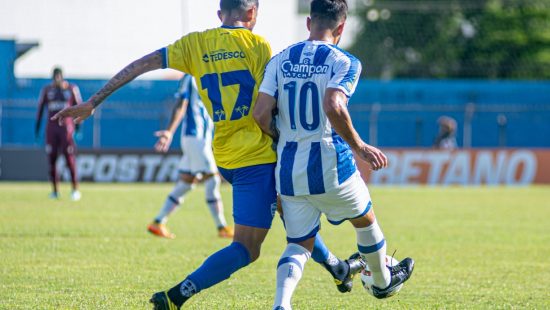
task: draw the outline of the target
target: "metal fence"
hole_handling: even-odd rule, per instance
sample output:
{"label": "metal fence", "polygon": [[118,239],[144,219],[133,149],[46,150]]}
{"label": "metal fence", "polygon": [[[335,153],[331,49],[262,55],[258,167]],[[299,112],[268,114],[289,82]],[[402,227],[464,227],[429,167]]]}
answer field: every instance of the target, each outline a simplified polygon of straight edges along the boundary
{"label": "metal fence", "polygon": [[[550,105],[546,104],[479,104],[472,101],[462,105],[424,104],[358,104],[350,105],[349,109],[355,125],[363,138],[368,140],[370,144],[382,146],[407,147],[427,147],[431,146],[438,130],[437,119],[441,116],[449,116],[456,120],[458,124],[457,137],[459,146],[466,148],[477,147],[550,147]],[[399,124],[394,127],[390,124]],[[402,138],[395,139],[396,135]]]}
{"label": "metal fence", "polygon": [[[437,119],[444,115],[454,118],[458,124],[457,139],[460,147],[550,147],[550,104],[482,104],[471,102],[463,104],[389,103],[362,103],[354,102],[349,105],[349,110],[358,132],[368,143],[383,147],[431,147],[438,130]],[[93,117],[85,122],[76,138],[78,146],[88,148],[151,148],[155,142],[153,132],[162,128],[168,124],[172,103],[171,99],[160,102],[132,102],[112,101],[98,109]],[[43,139],[35,140],[33,131],[36,114],[36,102],[32,100],[0,100],[0,146],[35,146],[43,143]],[[178,148],[180,142],[175,139],[173,147]],[[46,120],[42,120],[42,137]]]}

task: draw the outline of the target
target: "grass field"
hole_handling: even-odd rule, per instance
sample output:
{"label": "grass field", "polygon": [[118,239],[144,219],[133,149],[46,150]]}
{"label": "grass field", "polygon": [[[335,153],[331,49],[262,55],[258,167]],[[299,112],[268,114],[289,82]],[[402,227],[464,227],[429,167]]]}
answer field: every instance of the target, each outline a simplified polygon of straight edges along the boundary
{"label": "grass field", "polygon": [[[217,238],[215,228],[203,200],[203,187],[191,193],[182,208],[171,218],[169,225],[178,236],[174,241],[152,237],[146,233],[146,226],[155,214],[172,184],[82,184],[83,200],[74,204],[68,200],[68,187],[64,186],[61,201],[47,200],[49,185],[44,183],[0,183],[0,309],[149,309],[148,299],[153,292],[171,287],[193,270],[211,253],[230,242]],[[417,261],[414,275],[397,296],[386,300],[376,300],[365,292],[357,278],[352,294],[339,294],[327,273],[311,260],[293,299],[294,309],[550,309],[550,187],[504,188],[455,188],[423,187],[395,188],[370,188],[378,217],[388,242],[388,253],[397,248],[396,257],[412,256]],[[264,245],[261,259],[223,283],[199,294],[188,303],[188,309],[270,309],[274,293],[276,264],[286,242],[280,219],[276,219]],[[355,251],[355,234],[350,225],[332,226],[323,220],[322,234],[327,244],[335,254],[344,257]],[[231,218],[230,187],[222,187],[227,216]]]}

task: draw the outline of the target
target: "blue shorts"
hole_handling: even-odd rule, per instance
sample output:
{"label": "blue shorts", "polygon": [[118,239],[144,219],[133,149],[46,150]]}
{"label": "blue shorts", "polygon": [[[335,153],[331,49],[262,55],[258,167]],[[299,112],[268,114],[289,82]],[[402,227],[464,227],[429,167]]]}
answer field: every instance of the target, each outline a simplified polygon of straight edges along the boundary
{"label": "blue shorts", "polygon": [[277,196],[275,184],[275,169],[276,163],[251,166],[234,169],[226,169],[218,167],[219,171],[222,175],[233,187],[233,216],[235,224],[268,229],[271,227],[272,220],[276,211],[276,204]]}

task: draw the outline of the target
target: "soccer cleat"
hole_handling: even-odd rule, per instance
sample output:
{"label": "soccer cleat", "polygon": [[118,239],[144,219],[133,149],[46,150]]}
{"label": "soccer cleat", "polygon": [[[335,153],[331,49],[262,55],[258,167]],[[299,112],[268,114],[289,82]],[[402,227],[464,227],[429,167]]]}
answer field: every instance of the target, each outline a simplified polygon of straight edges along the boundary
{"label": "soccer cleat", "polygon": [[358,252],[349,257],[350,258],[345,261],[338,259],[338,264],[330,265],[326,262],[322,263],[325,268],[333,277],[334,282],[341,293],[351,292],[353,285],[353,279],[355,275],[365,268],[366,264]]}
{"label": "soccer cleat", "polygon": [[177,310],[181,308],[179,307],[171,301],[166,292],[157,292],[151,297],[150,301],[153,305],[153,310]]}
{"label": "soccer cleat", "polygon": [[71,193],[71,200],[74,201],[78,201],[80,200],[82,195],[81,195],[80,191],[77,190],[73,190]]}
{"label": "soccer cleat", "polygon": [[[353,280],[354,276],[366,267],[366,263],[363,259],[359,252],[355,252],[344,262],[348,264],[349,268],[348,272],[345,278],[341,282],[340,284],[336,283],[338,289],[341,293],[351,292],[353,285]],[[336,282],[336,278],[335,281]]]}
{"label": "soccer cleat", "polygon": [[148,227],[148,231],[153,234],[157,236],[170,239],[174,239],[175,238],[175,234],[171,233],[165,225],[160,223],[152,222]]}
{"label": "soccer cleat", "polygon": [[51,192],[48,197],[51,199],[59,199],[59,196],[57,192]]}
{"label": "soccer cleat", "polygon": [[391,279],[390,283],[387,288],[382,289],[372,286],[372,292],[375,297],[379,299],[390,297],[396,294],[398,287],[409,279],[413,271],[414,267],[414,260],[411,258],[405,258],[400,262],[396,265],[391,267],[388,266],[391,275]]}
{"label": "soccer cleat", "polygon": [[226,227],[222,227],[218,228],[218,236],[221,238],[233,238],[234,234],[234,232],[233,228],[229,226],[224,226]]}

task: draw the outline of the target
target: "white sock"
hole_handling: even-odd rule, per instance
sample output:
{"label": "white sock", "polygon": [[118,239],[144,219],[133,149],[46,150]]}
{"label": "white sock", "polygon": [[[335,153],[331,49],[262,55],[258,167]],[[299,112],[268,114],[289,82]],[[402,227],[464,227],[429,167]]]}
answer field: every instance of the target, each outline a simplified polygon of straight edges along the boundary
{"label": "white sock", "polygon": [[215,175],[205,181],[205,191],[207,203],[209,209],[217,228],[219,228],[227,226],[226,220],[224,214],[223,204],[221,199],[221,195],[219,189],[221,182],[219,175]]}
{"label": "white sock", "polygon": [[358,247],[361,254],[365,259],[370,270],[371,269],[374,285],[379,288],[386,288],[390,283],[391,279],[391,275],[388,268],[386,266],[386,246],[384,236],[376,220],[374,223],[367,227],[363,228],[356,228]]}
{"label": "white sock", "polygon": [[189,183],[179,180],[175,185],[172,191],[166,199],[164,204],[159,213],[154,220],[160,223],[166,223],[168,216],[184,201],[183,197],[188,191],[192,189],[193,185]]}
{"label": "white sock", "polygon": [[311,254],[307,249],[297,244],[289,243],[278,264],[277,271],[277,286],[275,299],[273,309],[280,309],[291,310],[291,301],[292,295],[298,283],[302,276],[304,266],[308,259],[310,258]]}

